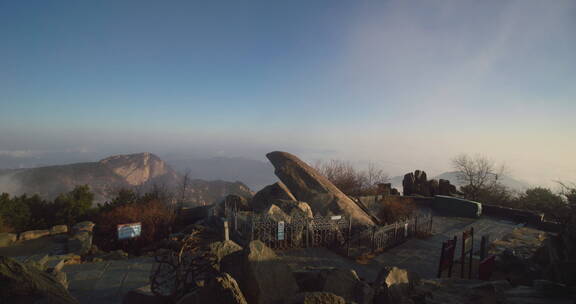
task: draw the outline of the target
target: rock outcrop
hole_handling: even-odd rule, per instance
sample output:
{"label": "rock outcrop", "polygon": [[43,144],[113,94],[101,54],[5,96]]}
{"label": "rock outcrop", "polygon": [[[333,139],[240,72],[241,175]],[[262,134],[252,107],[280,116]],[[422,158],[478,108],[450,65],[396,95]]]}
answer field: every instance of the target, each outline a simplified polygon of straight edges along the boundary
{"label": "rock outcrop", "polygon": [[270,304],[279,302],[285,299],[291,299],[298,292],[298,287],[290,268],[281,259],[277,257],[273,250],[264,245],[261,241],[253,241],[241,251],[235,252],[224,257],[220,264],[221,271],[228,273],[238,282],[240,288],[248,303],[263,304]]}
{"label": "rock outcrop", "polygon": [[[225,272],[215,278],[210,280],[202,287],[196,291],[185,296],[176,303],[180,304],[203,304],[208,303],[231,304],[247,304],[247,302],[235,279]],[[280,285],[278,289],[282,288]]]}
{"label": "rock outcrop", "polygon": [[213,255],[217,258],[217,262],[219,263],[224,257],[235,252],[243,250],[242,249],[242,247],[234,242],[230,240],[226,240],[228,241],[215,242],[210,244],[209,248]]}
{"label": "rock outcrop", "polygon": [[401,303],[403,298],[407,297],[413,290],[415,286],[419,283],[419,279],[417,278],[416,274],[408,272],[407,270],[394,267],[385,267],[380,272],[377,279],[374,283],[375,293],[375,303]]}
{"label": "rock outcrop", "polygon": [[72,304],[78,304],[78,301],[72,297],[61,283],[53,276],[40,270],[35,267],[23,264],[11,258],[0,256],[0,298],[3,303],[35,303],[39,301],[43,303]]}
{"label": "rock outcrop", "polygon": [[266,186],[255,194],[250,203],[250,204],[255,211],[262,211],[268,208],[271,201],[279,199],[282,200],[289,200],[296,201],[296,199],[287,187],[282,182],[278,182],[271,185]]}
{"label": "rock outcrop", "polygon": [[404,177],[402,182],[403,188],[403,194],[406,196],[412,195],[431,196],[439,195],[452,196],[458,193],[456,186],[450,184],[448,180],[443,179],[437,180],[433,179],[431,180],[427,180],[427,176],[425,171],[417,170],[413,173],[407,173]]}
{"label": "rock outcrop", "polygon": [[351,218],[354,225],[369,226],[373,226],[374,223],[368,214],[362,210],[359,206],[323,176],[307,164],[295,156],[289,153],[275,151],[266,155],[275,168],[275,173],[278,177],[287,187],[297,200],[301,201],[308,202],[315,215],[343,215]]}
{"label": "rock outcrop", "polygon": [[85,221],[76,224],[72,227],[73,237],[69,238],[67,243],[68,251],[79,255],[83,255],[87,253],[92,248],[93,230],[95,224],[89,221]]}
{"label": "rock outcrop", "polygon": [[154,178],[167,174],[172,174],[172,170],[167,166],[165,162],[155,155],[147,152],[144,153],[127,155],[117,155],[106,158],[100,161],[100,163],[108,167],[115,173],[125,179],[127,183],[134,186],[143,184]]}

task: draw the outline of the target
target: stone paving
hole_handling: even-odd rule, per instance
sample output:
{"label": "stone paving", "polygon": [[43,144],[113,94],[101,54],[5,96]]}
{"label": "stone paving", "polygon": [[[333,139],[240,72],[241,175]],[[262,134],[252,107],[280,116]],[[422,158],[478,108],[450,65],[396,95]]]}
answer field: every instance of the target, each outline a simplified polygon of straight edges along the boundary
{"label": "stone paving", "polygon": [[[511,222],[494,218],[484,217],[477,219],[453,217],[434,216],[433,227],[433,236],[423,239],[411,239],[374,257],[365,264],[359,264],[322,248],[313,248],[278,252],[289,264],[294,270],[315,267],[331,267],[355,269],[360,277],[370,281],[375,279],[380,269],[384,266],[395,266],[417,272],[422,278],[432,278],[436,276],[442,242],[455,236],[460,240],[462,232],[473,226],[475,231],[474,246],[475,251],[479,249],[481,236],[487,234],[493,240],[499,239],[521,225]],[[459,240],[456,256],[460,255],[460,244]],[[459,269],[457,264],[455,269]]]}
{"label": "stone paving", "polygon": [[81,304],[104,303],[122,303],[123,296],[130,290],[148,285],[149,281],[150,272],[154,262],[153,257],[142,257],[125,260],[68,265],[63,268],[68,277],[70,293],[79,300]]}
{"label": "stone paving", "polygon": [[[278,251],[278,255],[282,257],[294,270],[307,268],[328,267],[355,269],[361,278],[371,281],[375,279],[380,269],[384,266],[395,266],[408,269],[419,273],[421,277],[428,278],[435,277],[442,241],[449,239],[456,235],[460,238],[462,232],[472,226],[475,230],[475,248],[479,249],[480,235],[489,234],[491,240],[498,239],[520,225],[507,221],[486,217],[476,219],[435,216],[433,228],[434,235],[424,239],[411,239],[404,243],[376,256],[365,264],[361,264],[323,248],[312,248],[284,251]],[[124,260],[68,265],[64,266],[63,271],[67,274],[70,293],[83,304],[102,303],[122,303],[123,296],[130,290],[148,285],[150,272],[155,260],[151,257],[140,257]],[[460,254],[458,248],[456,254]]]}

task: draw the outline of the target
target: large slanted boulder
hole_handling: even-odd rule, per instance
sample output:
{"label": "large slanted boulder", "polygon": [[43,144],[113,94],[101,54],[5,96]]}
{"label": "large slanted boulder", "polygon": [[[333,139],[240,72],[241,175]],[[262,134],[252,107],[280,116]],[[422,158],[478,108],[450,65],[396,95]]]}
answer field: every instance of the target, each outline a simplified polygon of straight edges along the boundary
{"label": "large slanted boulder", "polygon": [[271,185],[266,186],[255,194],[250,203],[250,204],[255,211],[260,211],[264,210],[268,208],[271,201],[279,199],[282,200],[289,200],[296,201],[296,199],[287,187],[282,182],[278,182]]}
{"label": "large slanted boulder", "polygon": [[289,266],[276,256],[273,250],[260,241],[253,241],[241,251],[235,252],[223,258],[220,264],[221,271],[228,273],[238,282],[240,288],[248,303],[261,304],[269,304],[280,302],[286,299],[290,299],[298,292],[298,286]]}
{"label": "large slanted boulder", "polygon": [[373,226],[374,223],[368,214],[326,178],[320,174],[314,169],[294,155],[284,152],[275,151],[266,155],[275,168],[275,173],[279,178],[288,188],[297,200],[301,201],[308,202],[315,215],[343,215],[351,218],[354,225],[369,226]]}
{"label": "large slanted boulder", "polygon": [[13,259],[4,256],[0,256],[0,297],[1,303],[34,303],[37,301],[44,303],[67,304],[78,304],[78,301],[71,296],[63,285],[53,276],[33,266],[23,264]]}

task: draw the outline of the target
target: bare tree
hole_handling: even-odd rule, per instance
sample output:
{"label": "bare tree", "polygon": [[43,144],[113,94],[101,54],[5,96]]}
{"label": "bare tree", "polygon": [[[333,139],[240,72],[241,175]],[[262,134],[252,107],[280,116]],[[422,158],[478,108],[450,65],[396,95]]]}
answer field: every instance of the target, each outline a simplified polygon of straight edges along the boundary
{"label": "bare tree", "polygon": [[182,182],[180,186],[180,195],[177,207],[179,212],[182,208],[183,208],[184,204],[188,199],[189,193],[189,189],[191,185],[190,173],[190,169],[187,169],[184,174],[182,178]]}
{"label": "bare tree", "polygon": [[356,169],[349,161],[335,160],[331,160],[326,162],[319,161],[315,163],[314,167],[318,172],[324,176],[343,192],[348,195],[355,196],[374,194],[378,184],[388,181],[388,175],[381,169],[372,163],[369,164],[366,170],[362,170]]}
{"label": "bare tree", "polygon": [[481,193],[486,190],[499,185],[499,180],[506,171],[506,167],[502,164],[499,168],[492,159],[491,160],[485,156],[477,155],[473,157],[466,154],[461,154],[452,159],[453,168],[458,172],[457,178],[466,185],[461,188],[467,198],[475,200],[479,198]]}

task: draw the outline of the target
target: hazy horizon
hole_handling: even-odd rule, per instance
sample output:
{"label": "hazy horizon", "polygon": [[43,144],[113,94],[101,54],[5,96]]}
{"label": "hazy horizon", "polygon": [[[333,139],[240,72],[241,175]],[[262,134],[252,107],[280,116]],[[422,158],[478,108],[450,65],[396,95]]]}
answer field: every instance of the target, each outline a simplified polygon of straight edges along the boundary
{"label": "hazy horizon", "polygon": [[254,2],[246,3],[213,1],[209,3],[176,1],[168,3],[152,1],[46,2],[0,1],[0,168],[91,161],[115,154],[151,152],[163,157],[236,157],[265,161],[265,153],[276,150],[288,151],[306,160],[329,159],[348,160],[360,166],[373,161],[392,176],[423,168],[431,176],[452,170],[450,159],[461,153],[484,155],[510,168],[510,175],[536,185],[553,186],[555,180],[576,182],[576,40],[576,1],[443,1],[412,3],[396,1],[369,3],[326,1]]}

